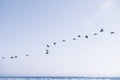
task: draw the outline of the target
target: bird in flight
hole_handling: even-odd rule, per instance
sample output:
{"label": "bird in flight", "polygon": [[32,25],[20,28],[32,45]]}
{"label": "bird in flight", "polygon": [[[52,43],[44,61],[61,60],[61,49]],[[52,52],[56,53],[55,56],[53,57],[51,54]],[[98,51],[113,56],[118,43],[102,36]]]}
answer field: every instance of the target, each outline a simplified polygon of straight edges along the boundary
{"label": "bird in flight", "polygon": [[67,40],[62,40],[62,42],[65,42]]}
{"label": "bird in flight", "polygon": [[10,57],[12,59],[15,57],[12,57],[14,56]]}
{"label": "bird in flight", "polygon": [[52,43],[55,45],[56,45],[56,42]]}
{"label": "bird in flight", "polygon": [[88,35],[87,35],[84,37],[88,39]]}
{"label": "bird in flight", "polygon": [[104,31],[103,28],[99,31],[102,32]]}
{"label": "bird in flight", "polygon": [[15,56],[16,59],[18,56]]}
{"label": "bird in flight", "polygon": [[2,59],[5,59],[5,57],[2,57]]}
{"label": "bird in flight", "polygon": [[47,47],[51,47],[48,45],[47,43]]}
{"label": "bird in flight", "polygon": [[81,37],[79,34],[78,37]]}
{"label": "bird in flight", "polygon": [[73,38],[73,40],[76,40],[76,38]]}
{"label": "bird in flight", "polygon": [[110,32],[110,34],[114,34],[116,32]]}
{"label": "bird in flight", "polygon": [[46,50],[46,54],[50,53],[49,52],[47,48]]}
{"label": "bird in flight", "polygon": [[27,53],[26,56],[29,56]]}
{"label": "bird in flight", "polygon": [[97,35],[97,33],[92,34],[95,35]]}

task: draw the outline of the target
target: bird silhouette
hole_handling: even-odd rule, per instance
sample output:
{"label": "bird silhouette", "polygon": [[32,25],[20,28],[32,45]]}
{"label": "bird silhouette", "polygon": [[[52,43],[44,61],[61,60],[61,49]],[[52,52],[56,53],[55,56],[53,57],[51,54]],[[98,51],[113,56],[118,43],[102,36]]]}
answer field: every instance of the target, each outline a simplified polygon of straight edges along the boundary
{"label": "bird silhouette", "polygon": [[97,35],[97,33],[92,34],[95,35]]}
{"label": "bird silhouette", "polygon": [[49,52],[48,48],[47,50],[46,48],[46,54],[50,53]]}
{"label": "bird silhouette", "polygon": [[76,40],[76,38],[73,38],[73,40]]}
{"label": "bird silhouette", "polygon": [[99,31],[102,32],[104,31],[103,28]]}
{"label": "bird silhouette", "polygon": [[29,56],[27,53],[26,56]]}
{"label": "bird silhouette", "polygon": [[10,57],[12,59],[15,57],[12,57],[14,56]]}
{"label": "bird silhouette", "polygon": [[65,42],[67,40],[62,40],[62,42]]}
{"label": "bird silhouette", "polygon": [[87,35],[84,37],[88,39],[88,35]]}
{"label": "bird silhouette", "polygon": [[82,36],[78,35],[78,38]]}
{"label": "bird silhouette", "polygon": [[2,59],[5,59],[5,57],[2,57]]}
{"label": "bird silhouette", "polygon": [[47,43],[47,47],[51,47],[48,45]]}
{"label": "bird silhouette", "polygon": [[52,43],[55,45],[56,45],[56,42]]}
{"label": "bird silhouette", "polygon": [[110,32],[110,34],[114,34],[116,32]]}
{"label": "bird silhouette", "polygon": [[16,59],[18,56],[15,56]]}

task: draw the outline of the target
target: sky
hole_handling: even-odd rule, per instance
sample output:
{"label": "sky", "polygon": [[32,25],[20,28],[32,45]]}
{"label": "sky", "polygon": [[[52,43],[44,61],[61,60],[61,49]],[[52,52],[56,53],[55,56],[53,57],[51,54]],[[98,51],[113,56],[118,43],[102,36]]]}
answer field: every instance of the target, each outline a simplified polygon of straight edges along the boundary
{"label": "sky", "polygon": [[[119,44],[120,36],[120,23],[119,25],[120,17],[120,0],[0,0],[0,76],[120,76],[120,57],[119,59],[120,53],[120,42]],[[15,59],[10,59],[11,56],[19,56]],[[105,31],[101,33],[99,32],[102,27]],[[111,30],[115,32],[115,34],[110,34]],[[49,54],[45,54],[47,49],[49,50]],[[89,37],[87,40],[84,36],[89,35]],[[50,46],[48,49],[45,44],[49,44]],[[53,45],[53,42],[56,42],[56,46]],[[77,38],[78,35],[81,35],[81,37]],[[62,40],[66,40],[66,42],[62,42]],[[76,38],[76,41],[71,39]],[[99,35],[92,35],[96,33]],[[26,56],[27,53],[30,56]],[[2,59],[3,56],[6,59]]]}

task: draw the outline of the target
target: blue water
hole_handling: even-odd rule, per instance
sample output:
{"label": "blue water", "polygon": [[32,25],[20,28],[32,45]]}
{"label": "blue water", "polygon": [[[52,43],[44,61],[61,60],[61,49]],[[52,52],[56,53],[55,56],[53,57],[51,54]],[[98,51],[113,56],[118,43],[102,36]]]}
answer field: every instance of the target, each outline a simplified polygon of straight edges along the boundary
{"label": "blue water", "polygon": [[0,77],[0,80],[120,80],[120,77]]}

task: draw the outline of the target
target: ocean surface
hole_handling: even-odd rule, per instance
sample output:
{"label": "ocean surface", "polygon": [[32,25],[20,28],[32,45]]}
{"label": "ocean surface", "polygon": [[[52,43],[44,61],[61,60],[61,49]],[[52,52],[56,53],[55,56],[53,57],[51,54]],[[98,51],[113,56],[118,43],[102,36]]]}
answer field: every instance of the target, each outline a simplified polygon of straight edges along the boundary
{"label": "ocean surface", "polygon": [[120,77],[0,77],[0,80],[120,80]]}

